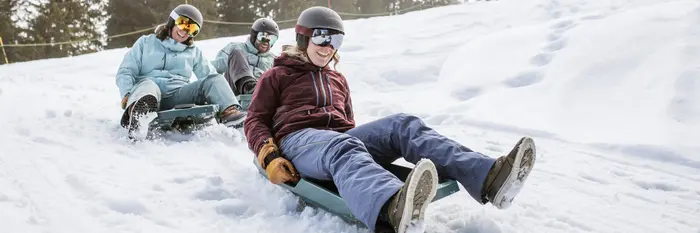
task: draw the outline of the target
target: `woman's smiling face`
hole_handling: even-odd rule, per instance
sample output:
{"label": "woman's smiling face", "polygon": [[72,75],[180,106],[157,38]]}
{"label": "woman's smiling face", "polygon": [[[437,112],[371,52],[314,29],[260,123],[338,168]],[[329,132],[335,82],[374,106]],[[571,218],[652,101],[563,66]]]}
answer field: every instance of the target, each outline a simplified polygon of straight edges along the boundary
{"label": "woman's smiling face", "polygon": [[178,42],[181,43],[185,41],[190,37],[186,31],[180,29],[176,26],[173,26],[171,32],[171,37]]}

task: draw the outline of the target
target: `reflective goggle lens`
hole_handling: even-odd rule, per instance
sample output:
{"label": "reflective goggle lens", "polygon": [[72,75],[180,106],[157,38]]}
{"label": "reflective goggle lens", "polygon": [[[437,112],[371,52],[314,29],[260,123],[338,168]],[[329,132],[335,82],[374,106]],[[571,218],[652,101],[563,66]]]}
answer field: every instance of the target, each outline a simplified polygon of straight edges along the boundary
{"label": "reflective goggle lens", "polygon": [[180,29],[188,33],[190,36],[194,37],[198,34],[200,30],[200,26],[197,24],[192,20],[184,16],[180,16],[175,19],[175,25]]}
{"label": "reflective goggle lens", "polygon": [[319,46],[324,46],[331,45],[335,49],[339,49],[342,44],[344,35],[338,32],[334,32],[333,30],[323,29],[314,29],[311,38],[311,42]]}
{"label": "reflective goggle lens", "polygon": [[259,32],[257,35],[257,41],[263,42],[264,43],[266,42],[272,45],[278,40],[278,36],[267,32]]}

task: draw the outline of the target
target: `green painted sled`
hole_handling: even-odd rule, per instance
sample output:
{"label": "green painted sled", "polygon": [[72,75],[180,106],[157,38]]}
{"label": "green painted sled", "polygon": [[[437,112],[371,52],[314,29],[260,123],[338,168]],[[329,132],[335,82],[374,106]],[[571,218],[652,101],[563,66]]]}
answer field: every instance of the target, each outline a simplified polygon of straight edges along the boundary
{"label": "green painted sled", "polygon": [[[302,211],[306,205],[313,208],[319,208],[338,216],[346,222],[363,227],[367,227],[357,219],[350,211],[344,200],[340,197],[337,189],[332,181],[325,181],[302,178],[295,184],[280,184],[280,186],[290,191],[299,197],[299,202],[297,207],[297,211]],[[459,191],[459,186],[455,180],[440,178],[438,182],[437,192],[432,202],[439,200]],[[382,165],[386,169],[403,181],[407,178],[408,174],[411,172],[411,168],[394,164]],[[267,178],[266,172],[259,166],[256,159],[253,160],[260,174]]]}
{"label": "green painted sled", "polygon": [[[217,105],[209,104],[205,105],[186,104],[176,106],[172,109],[157,112],[158,116],[149,124],[149,137],[153,137],[164,132],[173,131],[177,131],[186,134],[188,134],[214,123],[218,122],[217,113],[219,109]],[[252,97],[251,93],[237,96],[242,107],[242,111],[247,111]]]}
{"label": "green painted sled", "polygon": [[148,137],[151,138],[163,133],[163,132],[176,131],[186,134],[192,133],[194,131],[199,130],[209,125],[214,124],[218,121],[217,115],[218,109],[218,105],[204,105],[187,104],[176,106],[172,109],[160,111],[157,113],[157,117],[149,123]]}
{"label": "green painted sled", "polygon": [[237,97],[237,98],[242,107],[243,111],[247,111],[248,108],[250,104],[252,98],[252,94],[242,94],[238,96]]}

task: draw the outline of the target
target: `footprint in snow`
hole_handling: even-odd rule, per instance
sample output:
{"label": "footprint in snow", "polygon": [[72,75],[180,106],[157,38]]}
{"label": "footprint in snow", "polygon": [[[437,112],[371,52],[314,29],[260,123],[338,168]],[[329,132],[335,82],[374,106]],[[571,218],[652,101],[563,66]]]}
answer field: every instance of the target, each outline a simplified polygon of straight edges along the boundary
{"label": "footprint in snow", "polygon": [[108,208],[114,211],[124,214],[142,215],[148,213],[149,211],[145,205],[139,201],[134,199],[109,199],[105,201]]}
{"label": "footprint in snow", "polygon": [[47,119],[51,119],[56,118],[57,115],[55,111],[53,110],[46,110],[45,113]]}
{"label": "footprint in snow", "polygon": [[480,88],[476,87],[464,87],[466,88],[459,89],[452,92],[452,97],[453,97],[461,101],[466,101],[482,94],[483,92],[484,91]]}
{"label": "footprint in snow", "polygon": [[669,192],[680,191],[685,191],[685,189],[683,189],[675,185],[668,183],[658,182],[638,181],[632,181],[642,189],[651,190],[657,190]]}
{"label": "footprint in snow", "polygon": [[557,32],[563,32],[577,26],[577,24],[574,20],[568,19],[567,20],[563,20],[556,23],[549,28],[552,29]]}
{"label": "footprint in snow", "polygon": [[600,13],[594,13],[596,14],[587,15],[580,18],[582,20],[595,20],[602,19],[606,17],[604,14]]}
{"label": "footprint in snow", "polygon": [[554,53],[548,52],[543,52],[534,56],[530,59],[530,63],[537,66],[544,66],[548,64],[552,61],[554,57]]}
{"label": "footprint in snow", "polygon": [[539,82],[543,79],[544,75],[541,71],[534,70],[536,71],[526,71],[519,74],[514,77],[511,78],[504,81],[504,84],[509,87],[515,88],[528,86]]}
{"label": "footprint in snow", "polygon": [[549,52],[554,52],[563,49],[565,46],[566,48],[567,40],[566,38],[560,38],[556,40],[551,40],[545,45],[544,50],[544,51]]}
{"label": "footprint in snow", "polygon": [[599,184],[609,184],[608,182],[603,179],[586,174],[580,174],[580,177],[586,180]]}
{"label": "footprint in snow", "polygon": [[550,42],[559,40],[564,36],[560,33],[550,33],[547,38],[548,41]]}
{"label": "footprint in snow", "polygon": [[31,134],[30,130],[28,128],[21,126],[17,126],[16,128],[15,126],[15,131],[18,135],[25,136],[30,136]]}
{"label": "footprint in snow", "polygon": [[579,12],[580,10],[578,7],[574,6],[572,7],[570,7],[569,10],[570,13],[575,14]]}
{"label": "footprint in snow", "polygon": [[550,17],[555,18],[553,19],[557,19],[561,17],[562,13],[561,11],[553,11],[551,12],[550,13]]}

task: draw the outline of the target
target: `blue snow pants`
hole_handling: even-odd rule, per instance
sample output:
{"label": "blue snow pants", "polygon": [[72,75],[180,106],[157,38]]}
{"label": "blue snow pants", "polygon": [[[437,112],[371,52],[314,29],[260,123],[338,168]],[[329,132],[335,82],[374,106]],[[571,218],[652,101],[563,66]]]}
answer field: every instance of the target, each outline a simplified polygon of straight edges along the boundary
{"label": "blue snow pants", "polygon": [[374,231],[379,212],[383,205],[403,186],[403,182],[384,168],[379,164],[389,164],[402,157],[407,161],[414,164],[423,158],[430,159],[436,166],[439,176],[454,179],[461,183],[473,198],[482,204],[481,193],[482,185],[495,159],[474,151],[442,135],[425,125],[423,121],[414,116],[405,114],[396,114],[357,127],[344,133],[308,128],[294,132],[284,137],[280,143],[280,149],[285,158],[291,161],[302,177],[320,180],[332,180],[338,188],[340,196],[345,200],[352,213],[372,231]]}
{"label": "blue snow pants", "polygon": [[221,76],[210,76],[184,85],[168,96],[162,96],[158,85],[153,81],[149,79],[144,79],[135,85],[131,91],[131,94],[128,100],[127,106],[129,106],[141,97],[148,94],[154,95],[158,101],[159,105],[159,111],[171,109],[180,104],[202,104],[206,102],[218,105],[220,112],[233,105],[240,105],[230,88],[226,80]]}

